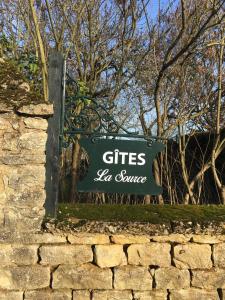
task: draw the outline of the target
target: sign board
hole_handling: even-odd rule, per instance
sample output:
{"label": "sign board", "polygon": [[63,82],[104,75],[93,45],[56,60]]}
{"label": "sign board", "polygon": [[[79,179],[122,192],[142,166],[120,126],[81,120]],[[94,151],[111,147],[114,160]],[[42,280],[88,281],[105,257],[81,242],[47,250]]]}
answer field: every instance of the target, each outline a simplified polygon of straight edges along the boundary
{"label": "sign board", "polygon": [[148,145],[146,141],[121,140],[107,139],[98,139],[94,142],[90,139],[80,139],[80,146],[88,153],[90,163],[88,172],[85,178],[78,183],[78,191],[83,192],[91,192],[124,193],[144,195],[146,194],[157,195],[162,193],[162,188],[155,183],[152,172],[152,163],[157,154],[164,149],[164,145],[159,142],[153,142],[151,146]]}

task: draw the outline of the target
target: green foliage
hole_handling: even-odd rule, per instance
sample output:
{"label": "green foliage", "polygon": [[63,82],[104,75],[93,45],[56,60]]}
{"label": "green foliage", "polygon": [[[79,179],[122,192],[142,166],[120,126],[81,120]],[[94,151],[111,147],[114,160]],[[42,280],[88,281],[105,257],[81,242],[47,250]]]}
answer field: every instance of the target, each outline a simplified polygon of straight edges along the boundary
{"label": "green foliage", "polygon": [[18,60],[18,66],[20,70],[25,72],[27,77],[31,80],[37,74],[39,70],[38,59],[34,54],[30,53],[28,54],[25,53],[21,54]]}
{"label": "green foliage", "polygon": [[84,81],[78,80],[76,80],[76,86],[74,89],[74,81],[69,81],[66,86],[66,102],[69,103],[76,103],[76,107],[78,110],[78,112],[80,107],[81,109],[85,106],[89,106],[91,103],[91,101],[89,97],[89,89]]}
{"label": "green foliage", "polygon": [[0,56],[3,56],[4,53],[11,50],[12,47],[9,41],[4,33],[3,32],[0,36],[0,47],[1,51]]}
{"label": "green foliage", "polygon": [[79,89],[79,95],[83,96],[87,96],[89,93],[89,91],[88,87],[87,87],[85,82],[80,80],[77,80],[78,85]]}
{"label": "green foliage", "polygon": [[17,45],[15,45],[15,43],[12,38],[1,32],[0,37],[0,57],[3,57],[11,61],[11,63],[17,67],[19,71],[23,74],[26,79],[29,80],[29,84],[33,85],[36,91],[40,91],[41,84],[40,69],[38,59],[35,54],[31,51],[27,51],[25,52]]}
{"label": "green foliage", "polygon": [[40,73],[41,73],[41,68],[40,70],[38,59],[34,53],[30,52],[28,53],[20,53],[19,57],[18,58],[15,62],[20,72],[23,73],[26,79],[29,80],[29,84],[34,88],[34,90],[40,93],[40,92],[42,89],[42,81]]}
{"label": "green foliage", "polygon": [[88,97],[89,95],[89,89],[86,84],[86,82],[79,80],[77,80],[78,88],[78,93],[76,97],[77,97],[77,104],[79,105],[81,104],[90,105],[91,101]]}

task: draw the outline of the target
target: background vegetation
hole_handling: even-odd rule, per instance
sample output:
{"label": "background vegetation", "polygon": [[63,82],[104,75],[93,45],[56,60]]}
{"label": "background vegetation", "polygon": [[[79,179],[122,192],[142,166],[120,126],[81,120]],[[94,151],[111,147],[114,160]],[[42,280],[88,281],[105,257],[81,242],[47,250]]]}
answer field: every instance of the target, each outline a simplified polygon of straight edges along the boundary
{"label": "background vegetation", "polygon": [[156,134],[160,137],[169,138],[166,149],[154,163],[154,175],[158,184],[163,185],[164,193],[157,197],[147,195],[143,198],[130,195],[120,195],[90,194],[82,196],[76,192],[80,155],[79,143],[75,142],[73,146],[65,150],[62,157],[62,186],[66,183],[69,191],[66,196],[62,193],[63,201],[77,202],[83,200],[98,203],[156,203],[187,204],[220,203],[225,204],[225,143],[224,58],[225,0],[206,0],[202,1],[192,0],[83,0],[0,0],[0,56],[12,60],[22,69],[38,91],[42,91],[44,99],[48,101],[48,55],[52,49],[56,49],[64,54],[71,76],[78,80],[85,94],[105,103],[117,105],[111,112],[120,124],[129,129],[136,130],[147,135]]}

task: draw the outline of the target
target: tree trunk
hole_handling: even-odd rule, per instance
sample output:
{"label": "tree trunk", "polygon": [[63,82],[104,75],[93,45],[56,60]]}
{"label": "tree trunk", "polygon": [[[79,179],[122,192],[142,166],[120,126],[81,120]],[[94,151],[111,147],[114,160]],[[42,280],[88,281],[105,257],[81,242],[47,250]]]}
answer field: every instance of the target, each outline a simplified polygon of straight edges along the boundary
{"label": "tree trunk", "polygon": [[149,204],[151,203],[151,195],[145,195],[144,200],[144,204],[148,205]]}
{"label": "tree trunk", "polygon": [[[161,177],[159,164],[156,158],[153,162],[154,169],[154,173],[155,179],[156,184],[160,186],[161,184]],[[164,204],[164,201],[162,195],[158,195],[157,197],[158,201],[158,204]]]}
{"label": "tree trunk", "polygon": [[71,183],[70,198],[70,202],[73,203],[77,202],[78,195],[77,190],[77,178],[78,180],[77,172],[79,164],[79,158],[80,146],[78,141],[77,139],[73,145],[72,154],[72,160],[71,177]]}

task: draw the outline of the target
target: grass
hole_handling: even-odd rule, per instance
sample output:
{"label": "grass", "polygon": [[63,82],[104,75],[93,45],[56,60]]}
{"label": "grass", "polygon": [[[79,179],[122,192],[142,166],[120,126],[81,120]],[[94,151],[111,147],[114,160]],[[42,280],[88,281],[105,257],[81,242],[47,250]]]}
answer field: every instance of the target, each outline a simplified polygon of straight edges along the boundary
{"label": "grass", "polygon": [[148,222],[156,224],[168,223],[172,221],[211,222],[221,222],[225,221],[225,206],[221,205],[157,205],[105,205],[83,204],[76,204],[60,203],[58,211],[58,221],[64,221],[70,218],[101,221],[125,221]]}

